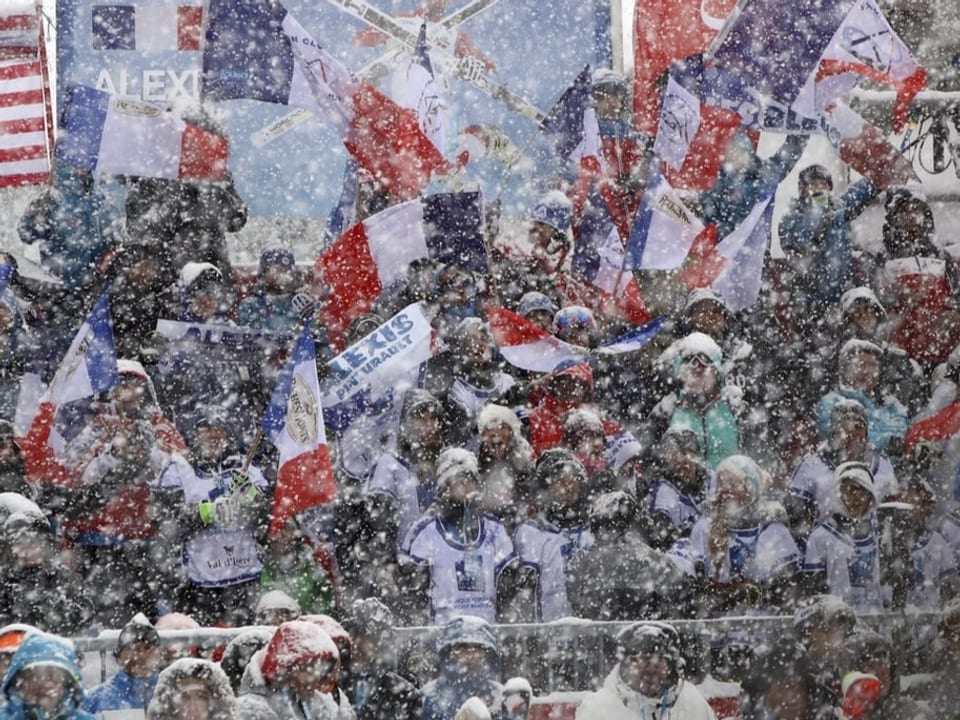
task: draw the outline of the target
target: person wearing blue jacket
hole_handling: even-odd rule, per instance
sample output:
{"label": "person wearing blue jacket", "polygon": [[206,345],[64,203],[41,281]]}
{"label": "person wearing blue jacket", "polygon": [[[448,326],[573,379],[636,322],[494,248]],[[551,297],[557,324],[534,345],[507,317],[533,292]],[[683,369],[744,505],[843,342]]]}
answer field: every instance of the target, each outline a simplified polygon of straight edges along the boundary
{"label": "person wearing blue jacket", "polygon": [[498,711],[503,688],[498,680],[499,668],[499,650],[491,628],[483,619],[471,616],[459,616],[447,623],[442,630],[437,645],[441,676],[423,686],[423,720],[453,720],[461,706],[471,697],[477,697],[493,712]]}
{"label": "person wearing blue jacket", "polygon": [[95,716],[82,709],[84,694],[76,652],[70,642],[60,637],[39,633],[27,636],[13,657],[7,673],[0,688],[3,704],[0,708],[0,720],[94,720]]}
{"label": "person wearing blue jacket", "polygon": [[780,245],[790,262],[796,298],[806,306],[798,309],[797,318],[806,318],[810,314],[821,318],[823,310],[838,303],[841,296],[850,287],[853,265],[853,247],[850,224],[870,203],[881,190],[865,179],[851,185],[838,197],[833,196],[833,178],[826,168],[815,164],[804,168],[799,174],[798,195],[779,224]]}
{"label": "person wearing blue jacket", "polygon": [[159,634],[144,615],[138,613],[120,632],[115,655],[119,669],[110,679],[94,687],[87,693],[84,708],[91,713],[98,714],[107,711],[135,709],[146,709],[157,685],[161,657]]}

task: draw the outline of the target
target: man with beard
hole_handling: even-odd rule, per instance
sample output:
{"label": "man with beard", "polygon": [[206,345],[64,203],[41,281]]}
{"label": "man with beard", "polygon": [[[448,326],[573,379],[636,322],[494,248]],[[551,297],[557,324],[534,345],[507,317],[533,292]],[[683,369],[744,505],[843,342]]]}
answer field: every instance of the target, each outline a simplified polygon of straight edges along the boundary
{"label": "man with beard", "polygon": [[443,629],[438,644],[439,665],[441,669],[441,676],[423,687],[424,703],[423,720],[450,720],[470,697],[480,698],[491,712],[498,710],[503,687],[496,679],[499,662],[498,646],[490,627],[484,620],[470,615],[453,618]]}

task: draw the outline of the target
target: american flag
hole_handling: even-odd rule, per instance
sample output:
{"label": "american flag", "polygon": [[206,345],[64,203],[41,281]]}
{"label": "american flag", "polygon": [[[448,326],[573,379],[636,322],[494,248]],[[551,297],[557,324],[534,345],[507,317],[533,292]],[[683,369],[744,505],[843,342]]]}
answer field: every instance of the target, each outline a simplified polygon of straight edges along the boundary
{"label": "american flag", "polygon": [[0,187],[43,183],[48,181],[50,170],[50,149],[52,145],[52,118],[48,77],[46,69],[46,56],[42,40],[42,31],[37,13],[31,2],[12,2],[6,4],[0,13]]}

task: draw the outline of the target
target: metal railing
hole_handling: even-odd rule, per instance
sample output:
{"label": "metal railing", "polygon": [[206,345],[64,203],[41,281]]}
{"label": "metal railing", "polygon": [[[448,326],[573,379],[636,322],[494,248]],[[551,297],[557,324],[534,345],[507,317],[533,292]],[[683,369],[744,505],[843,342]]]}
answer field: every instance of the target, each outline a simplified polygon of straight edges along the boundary
{"label": "metal railing", "polygon": [[[616,661],[616,634],[634,622],[599,622],[569,618],[551,623],[494,625],[492,629],[499,643],[502,677],[521,676],[528,678],[538,692],[590,690],[598,686]],[[687,675],[696,679],[710,672],[715,678],[737,680],[724,675],[732,669],[718,666],[718,648],[755,646],[764,640],[787,636],[793,632],[792,616],[749,616],[716,619],[670,620],[681,635]],[[407,672],[425,682],[435,674],[435,643],[441,627],[397,627],[397,653]],[[860,614],[860,622],[889,636],[917,638],[935,628],[940,618],[940,613]],[[203,628],[194,630],[160,631],[161,643],[166,647],[207,651],[224,646],[245,628]],[[75,638],[74,642],[85,664],[99,661],[101,678],[106,678],[109,656],[116,647],[119,630],[107,630],[94,637]],[[909,652],[908,643],[894,643],[897,652]]]}

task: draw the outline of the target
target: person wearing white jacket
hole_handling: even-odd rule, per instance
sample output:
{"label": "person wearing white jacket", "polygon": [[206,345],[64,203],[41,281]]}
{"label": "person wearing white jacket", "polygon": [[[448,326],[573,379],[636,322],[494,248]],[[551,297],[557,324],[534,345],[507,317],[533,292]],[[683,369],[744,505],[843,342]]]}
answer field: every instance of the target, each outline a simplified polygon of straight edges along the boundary
{"label": "person wearing white jacket", "polygon": [[679,635],[670,624],[658,622],[639,622],[622,631],[617,637],[620,660],[607,677],[602,687],[584,698],[576,712],[576,720],[695,720],[715,720],[713,711],[700,691],[682,676],[683,661],[680,652]]}

